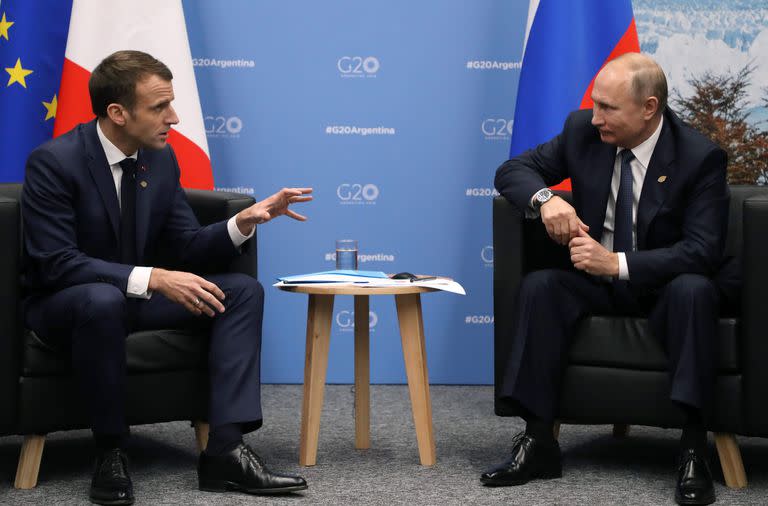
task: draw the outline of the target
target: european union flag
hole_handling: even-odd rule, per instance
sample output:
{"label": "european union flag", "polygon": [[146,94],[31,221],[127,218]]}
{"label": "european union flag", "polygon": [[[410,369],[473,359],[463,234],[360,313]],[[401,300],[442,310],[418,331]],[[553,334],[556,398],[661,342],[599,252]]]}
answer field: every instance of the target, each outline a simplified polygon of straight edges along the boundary
{"label": "european union flag", "polygon": [[57,99],[64,59],[72,2],[56,0],[0,0],[0,182],[19,182],[23,180],[26,158],[35,147],[52,137],[57,105]]}

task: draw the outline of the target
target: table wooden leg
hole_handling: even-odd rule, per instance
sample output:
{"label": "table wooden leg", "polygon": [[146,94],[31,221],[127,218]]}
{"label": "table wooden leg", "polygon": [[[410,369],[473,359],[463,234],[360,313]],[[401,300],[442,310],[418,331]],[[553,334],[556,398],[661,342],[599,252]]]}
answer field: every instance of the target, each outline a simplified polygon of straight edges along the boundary
{"label": "table wooden leg", "polygon": [[407,376],[421,464],[427,466],[434,465],[436,461],[434,436],[433,432],[431,403],[430,399],[424,333],[420,298],[419,294],[395,295],[400,328],[404,358]]}
{"label": "table wooden leg", "polygon": [[307,324],[303,400],[301,426],[299,463],[303,466],[312,466],[316,464],[316,460],[321,416],[329,350],[331,325],[334,295],[319,295],[311,294],[309,296]]}
{"label": "table wooden leg", "polygon": [[370,449],[370,404],[369,385],[370,381],[369,362],[369,297],[365,295],[354,296],[355,357],[355,449]]}

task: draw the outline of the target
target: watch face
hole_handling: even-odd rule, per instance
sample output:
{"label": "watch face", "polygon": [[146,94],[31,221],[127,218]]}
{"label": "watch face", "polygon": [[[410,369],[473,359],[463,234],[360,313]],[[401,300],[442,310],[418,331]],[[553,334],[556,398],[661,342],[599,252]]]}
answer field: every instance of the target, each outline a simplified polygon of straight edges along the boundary
{"label": "watch face", "polygon": [[542,204],[549,200],[552,196],[552,195],[551,191],[547,190],[543,190],[538,193],[537,192],[536,199]]}

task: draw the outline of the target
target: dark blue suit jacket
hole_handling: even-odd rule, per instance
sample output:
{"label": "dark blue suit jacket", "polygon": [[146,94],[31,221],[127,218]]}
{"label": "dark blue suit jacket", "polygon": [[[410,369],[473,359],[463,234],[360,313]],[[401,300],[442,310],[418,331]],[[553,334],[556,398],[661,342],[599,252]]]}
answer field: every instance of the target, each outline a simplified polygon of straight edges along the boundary
{"label": "dark blue suit jacket", "polygon": [[[125,293],[129,274],[134,266],[119,263],[120,211],[113,176],[98,138],[95,121],[79,125],[69,132],[38,147],[28,158],[22,197],[22,211],[26,253],[25,284],[30,294],[41,295],[79,284],[99,282],[111,283]],[[179,182],[180,170],[172,149],[168,146],[160,150],[139,150],[138,159],[136,210],[136,236],[139,265],[151,266],[161,257],[172,257],[176,267],[191,270],[222,264],[238,254],[227,232],[226,221],[201,227],[190,208]]]}
{"label": "dark blue suit jacket", "polygon": [[[726,181],[727,154],[711,141],[682,122],[667,109],[659,139],[650,160],[637,210],[637,250],[626,254],[631,283],[639,288],[657,288],[681,273],[695,273],[712,276],[721,265],[726,235],[729,193]],[[528,206],[534,193],[545,186],[555,185],[571,177],[574,207],[581,220],[590,227],[588,232],[597,242],[601,239],[617,147],[603,143],[596,128],[591,125],[592,110],[581,110],[570,114],[561,133],[553,139],[504,163],[497,171],[495,185],[498,191],[521,210]]]}

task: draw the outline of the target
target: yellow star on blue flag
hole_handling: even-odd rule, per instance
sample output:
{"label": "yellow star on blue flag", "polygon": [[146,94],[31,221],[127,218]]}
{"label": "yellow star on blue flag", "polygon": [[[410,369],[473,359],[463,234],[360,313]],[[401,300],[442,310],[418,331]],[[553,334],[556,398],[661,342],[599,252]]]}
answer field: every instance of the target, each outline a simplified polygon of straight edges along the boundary
{"label": "yellow star on blue flag", "polygon": [[[0,182],[19,182],[23,180],[26,160],[33,149],[52,137],[57,107],[57,98],[64,61],[64,55],[72,5],[72,0],[60,0],[44,2],[21,0],[3,0],[0,4],[0,77],[9,76],[0,80]],[[45,115],[41,110],[41,103],[45,110]]]}
{"label": "yellow star on blue flag", "polygon": [[0,38],[4,38],[9,41],[9,28],[15,23],[7,21],[5,12],[0,19]]}

